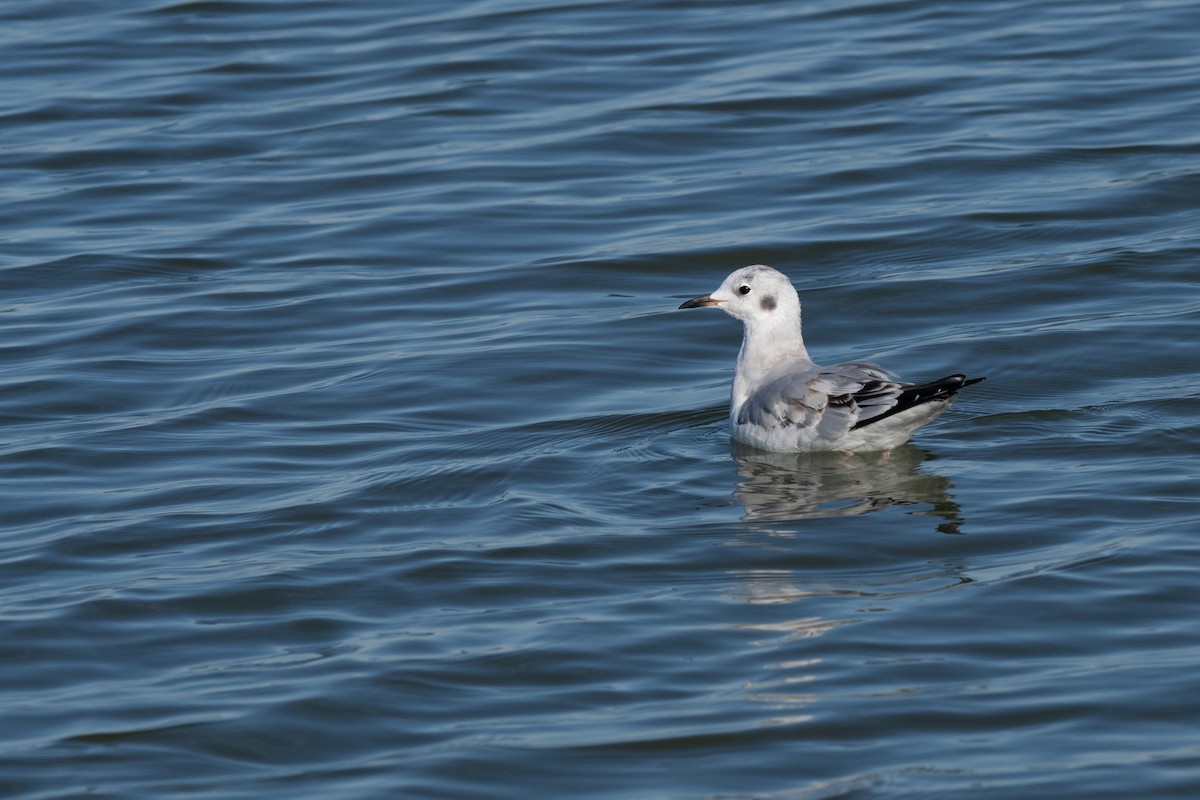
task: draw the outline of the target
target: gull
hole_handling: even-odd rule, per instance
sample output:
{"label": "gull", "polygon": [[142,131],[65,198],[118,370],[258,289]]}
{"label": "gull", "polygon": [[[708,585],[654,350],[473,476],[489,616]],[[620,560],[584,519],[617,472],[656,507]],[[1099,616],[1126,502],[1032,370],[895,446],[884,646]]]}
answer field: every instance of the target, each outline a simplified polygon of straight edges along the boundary
{"label": "gull", "polygon": [[801,334],[801,310],[799,296],[787,276],[767,265],[752,265],[732,272],[716,291],[684,302],[679,309],[715,307],[744,322],[744,333],[732,385],[730,419],[733,438],[763,450],[779,452],[831,451],[888,451],[908,441],[917,429],[942,414],[963,387],[985,380],[957,374],[926,383],[912,384],[872,362],[853,361],[831,366],[819,366],[809,356]]}

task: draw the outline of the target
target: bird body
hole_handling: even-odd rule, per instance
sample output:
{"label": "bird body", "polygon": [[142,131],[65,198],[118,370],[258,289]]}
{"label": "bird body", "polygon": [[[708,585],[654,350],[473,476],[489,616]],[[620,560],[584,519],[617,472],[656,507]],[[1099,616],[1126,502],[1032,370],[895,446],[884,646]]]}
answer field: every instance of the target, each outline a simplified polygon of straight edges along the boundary
{"label": "bird body", "polygon": [[906,383],[893,373],[867,361],[856,361],[821,367],[810,358],[801,334],[801,309],[798,294],[786,276],[766,265],[754,265],[734,271],[715,292],[684,302],[679,308],[718,307],[744,323],[744,333],[731,390],[730,422],[733,438],[761,449],[780,452],[836,450],[841,451],[878,451],[891,449],[909,440],[916,430],[942,413],[962,387],[981,381],[957,374],[924,384]]}

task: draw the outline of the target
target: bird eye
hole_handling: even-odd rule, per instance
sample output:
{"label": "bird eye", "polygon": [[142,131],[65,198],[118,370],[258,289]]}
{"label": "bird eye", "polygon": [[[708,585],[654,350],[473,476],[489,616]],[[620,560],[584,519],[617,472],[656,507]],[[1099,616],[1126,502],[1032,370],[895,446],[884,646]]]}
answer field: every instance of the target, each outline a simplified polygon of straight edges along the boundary
{"label": "bird eye", "polygon": [[739,294],[744,295],[748,294],[750,291],[750,287],[747,285],[741,285],[738,290]]}

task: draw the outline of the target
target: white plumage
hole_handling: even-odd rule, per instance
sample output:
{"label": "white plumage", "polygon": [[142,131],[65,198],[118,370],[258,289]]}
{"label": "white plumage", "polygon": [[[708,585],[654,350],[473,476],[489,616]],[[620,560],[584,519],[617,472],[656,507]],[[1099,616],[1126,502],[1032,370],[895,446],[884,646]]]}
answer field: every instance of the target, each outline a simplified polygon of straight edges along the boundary
{"label": "white plumage", "polygon": [[907,383],[874,363],[856,361],[825,367],[811,361],[801,335],[800,300],[788,277],[766,265],[754,265],[734,271],[715,292],[684,302],[679,308],[717,307],[744,323],[744,334],[732,386],[730,417],[733,438],[762,449],[780,452],[836,450],[843,451],[887,451],[907,441],[917,429],[945,411],[961,388],[982,381],[957,374],[924,384]]}

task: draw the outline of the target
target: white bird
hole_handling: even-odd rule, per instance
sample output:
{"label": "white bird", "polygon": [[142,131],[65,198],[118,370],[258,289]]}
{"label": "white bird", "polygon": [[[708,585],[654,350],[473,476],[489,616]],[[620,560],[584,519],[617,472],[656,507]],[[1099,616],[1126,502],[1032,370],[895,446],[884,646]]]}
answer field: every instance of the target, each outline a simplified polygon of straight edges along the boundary
{"label": "white bird", "polygon": [[744,323],[744,334],[732,386],[730,421],[733,438],[761,449],[779,452],[824,451],[887,451],[909,440],[916,430],[942,413],[963,387],[982,381],[956,374],[924,384],[903,383],[895,374],[871,362],[854,361],[826,367],[812,362],[801,335],[801,309],[798,293],[785,275],[766,265],[753,265],[732,272],[715,292],[683,302],[679,308],[717,307]]}

